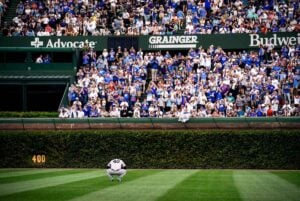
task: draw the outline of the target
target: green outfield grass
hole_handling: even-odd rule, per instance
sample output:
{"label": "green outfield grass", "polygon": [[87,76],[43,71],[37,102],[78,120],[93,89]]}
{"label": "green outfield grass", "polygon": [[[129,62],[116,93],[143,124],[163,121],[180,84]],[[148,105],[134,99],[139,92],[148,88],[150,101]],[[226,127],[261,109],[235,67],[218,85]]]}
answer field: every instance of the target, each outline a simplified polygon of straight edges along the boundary
{"label": "green outfield grass", "polygon": [[110,182],[105,174],[105,170],[93,169],[0,169],[0,201],[7,201],[11,200],[20,201],[57,201],[61,200],[80,201],[197,201],[285,201],[300,201],[300,171],[276,171],[254,170],[152,170],[129,170],[121,183],[114,181]]}

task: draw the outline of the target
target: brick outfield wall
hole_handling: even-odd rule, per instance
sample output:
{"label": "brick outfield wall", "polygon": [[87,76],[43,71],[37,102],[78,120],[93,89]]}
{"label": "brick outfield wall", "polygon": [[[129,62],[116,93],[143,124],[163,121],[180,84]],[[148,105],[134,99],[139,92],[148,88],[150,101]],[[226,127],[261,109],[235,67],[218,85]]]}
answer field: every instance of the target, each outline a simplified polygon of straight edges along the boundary
{"label": "brick outfield wall", "polygon": [[188,129],[192,130],[195,129],[300,129],[300,117],[296,117],[292,118],[206,118],[192,119],[185,123],[178,122],[178,119],[157,119],[147,118],[143,119],[121,118],[108,118],[86,119],[73,119],[45,118],[41,119],[29,118],[7,119],[0,119],[0,130],[79,130],[96,129],[117,130],[124,129],[141,130],[145,129],[150,130],[152,129],[157,130],[172,130],[179,129],[183,130]]}

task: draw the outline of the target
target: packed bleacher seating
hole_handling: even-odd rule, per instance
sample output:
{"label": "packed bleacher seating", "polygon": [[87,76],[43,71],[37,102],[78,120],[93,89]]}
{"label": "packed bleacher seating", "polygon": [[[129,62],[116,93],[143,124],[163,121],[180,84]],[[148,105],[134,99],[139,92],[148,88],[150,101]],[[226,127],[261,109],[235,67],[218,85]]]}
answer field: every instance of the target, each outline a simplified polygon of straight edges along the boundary
{"label": "packed bleacher seating", "polygon": [[276,50],[271,47],[262,47],[257,51],[226,52],[220,47],[211,46],[207,49],[190,49],[187,53],[151,52],[144,52],[140,50],[122,48],[106,50],[98,54],[93,49],[89,49],[84,52],[82,58],[82,64],[77,74],[78,81],[69,88],[69,98],[70,108],[61,108],[60,117],[75,117],[79,118],[88,117],[175,117],[184,122],[191,117],[248,117],[283,116],[300,116],[300,66],[300,45],[297,46],[283,46],[280,50]]}
{"label": "packed bleacher seating", "polygon": [[3,29],[4,36],[63,36],[92,35],[96,36],[101,35],[123,35],[175,34],[177,33],[184,34],[236,33],[255,33],[278,32],[290,32],[299,30],[300,19],[299,4],[299,0],[292,0],[288,1],[282,0],[274,1],[276,0],[257,1],[253,0],[144,0],[137,1],[115,0],[81,0],[75,1],[71,0],[67,1],[49,0],[21,0],[17,7],[15,16],[12,23]]}
{"label": "packed bleacher seating", "polygon": [[[166,51],[146,52],[132,48],[103,49],[100,53],[89,47],[83,47],[81,65],[77,73],[77,81],[70,86],[68,95],[69,105],[60,109],[60,117],[80,118],[87,117],[175,117],[184,122],[191,117],[251,117],[274,116],[292,116],[299,115],[300,105],[299,89],[300,75],[299,44],[295,46],[283,46],[279,50],[270,45],[260,46],[258,50],[246,51],[225,51],[220,47],[211,46],[207,49],[199,48],[181,52],[177,51],[171,52]],[[263,1],[253,0],[141,0],[137,1],[115,0],[70,0],[66,1],[56,0],[22,0],[17,4],[16,15],[10,24],[4,26],[3,31],[4,36],[80,36],[131,35],[210,34],[288,32],[299,31],[300,13],[298,0],[267,0]],[[35,62],[42,62],[42,55]]]}
{"label": "packed bleacher seating", "polygon": [[9,0],[0,0],[0,26],[2,26],[2,23],[4,15],[6,12],[8,8]]}

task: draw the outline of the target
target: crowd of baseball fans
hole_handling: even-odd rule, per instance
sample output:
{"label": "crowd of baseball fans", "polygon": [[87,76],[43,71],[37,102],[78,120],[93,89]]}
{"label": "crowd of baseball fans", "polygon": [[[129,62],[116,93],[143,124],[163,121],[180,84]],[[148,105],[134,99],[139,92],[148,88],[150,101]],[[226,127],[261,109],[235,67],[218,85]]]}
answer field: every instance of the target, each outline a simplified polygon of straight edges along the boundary
{"label": "crowd of baseball fans", "polygon": [[0,0],[0,25],[1,27],[4,15],[6,12],[8,8],[9,2],[9,0]]}
{"label": "crowd of baseball fans", "polygon": [[104,35],[139,35],[162,34],[200,34],[223,33],[256,33],[279,32],[290,32],[299,30],[299,24],[300,16],[298,0],[264,0],[260,1],[256,0],[21,0],[17,6],[16,10],[16,14],[11,23],[6,23],[3,29],[3,34],[7,36],[66,36],[91,35],[95,36]]}
{"label": "crowd of baseball fans", "polygon": [[92,49],[88,48],[82,53],[82,65],[77,73],[77,82],[70,86],[68,95],[69,107],[61,108],[59,117],[83,118],[88,117],[132,117],[136,118],[145,117],[175,117],[185,121],[192,117],[254,117],[277,116],[299,116],[300,112],[300,66],[300,46],[284,46],[280,49],[274,49],[272,45],[260,47],[258,51],[225,52],[222,48],[211,45],[208,49],[198,48],[182,53],[171,53],[167,51],[145,52],[141,50],[123,48],[104,50],[98,53]]}
{"label": "crowd of baseball fans", "polygon": [[[211,46],[207,49],[201,48],[178,52],[159,51],[145,52],[140,49],[120,47],[116,49],[108,49],[98,52],[87,46],[83,48],[81,65],[77,73],[77,81],[70,86],[68,94],[69,105],[60,109],[59,117],[64,118],[109,117],[175,117],[184,123],[191,117],[253,117],[276,116],[299,116],[300,110],[300,93],[299,89],[300,75],[299,44],[294,46],[283,46],[279,49],[275,49],[272,45],[261,46],[257,51],[225,51],[220,47]],[[169,34],[253,33],[282,32],[288,32],[299,31],[300,9],[298,0],[267,0],[263,1],[251,0],[21,0],[17,5],[16,14],[11,23],[5,22],[3,29],[3,36],[69,36],[134,35]],[[0,15],[7,9],[7,1],[1,0],[0,5]]]}

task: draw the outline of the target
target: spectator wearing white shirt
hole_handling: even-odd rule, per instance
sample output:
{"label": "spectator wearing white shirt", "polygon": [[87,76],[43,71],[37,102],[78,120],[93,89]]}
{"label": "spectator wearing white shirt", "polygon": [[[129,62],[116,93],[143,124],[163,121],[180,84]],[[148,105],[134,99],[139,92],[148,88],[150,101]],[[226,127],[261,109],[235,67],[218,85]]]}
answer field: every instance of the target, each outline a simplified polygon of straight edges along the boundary
{"label": "spectator wearing white shirt", "polygon": [[178,121],[183,122],[181,123],[186,123],[190,118],[191,117],[191,113],[189,112],[187,107],[184,107],[182,111],[179,113],[179,117]]}
{"label": "spectator wearing white shirt", "polygon": [[35,62],[38,63],[43,63],[43,55],[39,55],[41,56],[38,56]]}
{"label": "spectator wearing white shirt", "polygon": [[69,118],[70,114],[69,115],[69,110],[66,108],[62,107],[59,111],[59,118]]}
{"label": "spectator wearing white shirt", "polygon": [[111,112],[110,113],[110,117],[120,118],[121,116],[120,111],[118,107],[114,106]]}

